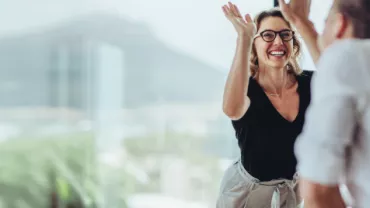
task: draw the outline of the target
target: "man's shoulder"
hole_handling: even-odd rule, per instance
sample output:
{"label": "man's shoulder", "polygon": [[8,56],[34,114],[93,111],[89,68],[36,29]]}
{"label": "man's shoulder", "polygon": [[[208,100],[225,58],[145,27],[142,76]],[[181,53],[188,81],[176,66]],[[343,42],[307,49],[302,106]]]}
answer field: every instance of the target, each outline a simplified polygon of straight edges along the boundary
{"label": "man's shoulder", "polygon": [[368,47],[370,44],[370,40],[366,39],[345,39],[341,40],[338,40],[336,41],[327,48],[328,50],[347,49],[352,49],[357,48]]}
{"label": "man's shoulder", "polygon": [[349,39],[337,41],[323,51],[317,66],[319,72],[322,70],[330,73],[332,72],[341,73],[341,71],[348,73],[354,73],[359,70],[361,70],[366,66],[370,65],[370,59],[368,58],[370,55],[370,40]]}
{"label": "man's shoulder", "polygon": [[323,52],[317,67],[318,74],[321,74],[317,77],[318,81],[320,78],[321,82],[328,85],[332,85],[336,84],[341,87],[346,87],[356,89],[362,88],[367,88],[370,77],[370,71],[368,66],[370,66],[370,59],[368,58],[370,55],[370,40],[349,39],[345,40],[337,41],[329,47]]}
{"label": "man's shoulder", "polygon": [[[334,60],[341,61],[347,61],[345,60],[352,61],[354,61],[349,58],[359,57],[363,56],[362,57],[370,55],[370,40],[358,39],[348,39],[344,40],[339,40],[335,42],[323,51],[322,56],[323,60],[324,58],[328,59],[330,58]],[[337,59],[341,57],[345,59]]]}

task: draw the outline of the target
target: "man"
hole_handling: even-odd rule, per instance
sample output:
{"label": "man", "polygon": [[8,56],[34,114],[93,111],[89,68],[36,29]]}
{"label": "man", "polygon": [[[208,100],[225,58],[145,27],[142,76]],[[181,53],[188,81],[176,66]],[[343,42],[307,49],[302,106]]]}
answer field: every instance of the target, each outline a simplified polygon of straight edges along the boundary
{"label": "man", "polygon": [[[370,207],[370,40],[359,40],[370,38],[370,0],[334,0],[332,7],[327,18],[324,31],[319,41],[321,52],[312,84],[312,100],[306,115],[306,121],[303,132],[297,140],[295,147],[295,152],[298,162],[298,171],[301,177],[300,186],[301,194],[305,201],[305,208],[339,208],[346,207],[340,193],[340,184],[345,183],[349,189],[356,207]],[[287,5],[281,1],[283,11],[287,12]]]}

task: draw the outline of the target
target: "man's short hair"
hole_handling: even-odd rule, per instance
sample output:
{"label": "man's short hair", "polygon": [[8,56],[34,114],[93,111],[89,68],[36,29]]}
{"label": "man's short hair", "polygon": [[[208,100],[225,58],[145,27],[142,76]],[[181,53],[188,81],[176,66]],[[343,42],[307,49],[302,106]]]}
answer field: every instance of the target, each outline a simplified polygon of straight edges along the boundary
{"label": "man's short hair", "polygon": [[370,38],[370,0],[335,0],[335,5],[336,9],[348,19],[353,24],[354,36],[357,38],[365,39],[366,38]]}

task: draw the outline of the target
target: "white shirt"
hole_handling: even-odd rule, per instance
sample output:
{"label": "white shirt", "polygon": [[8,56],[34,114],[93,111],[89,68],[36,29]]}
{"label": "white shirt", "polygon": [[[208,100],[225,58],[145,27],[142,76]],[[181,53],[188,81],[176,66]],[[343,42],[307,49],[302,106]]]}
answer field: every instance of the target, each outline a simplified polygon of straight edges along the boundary
{"label": "white shirt", "polygon": [[338,185],[345,181],[354,199],[355,207],[361,207],[366,208],[370,207],[370,40],[348,40],[338,41],[324,51],[318,63],[317,68],[312,81],[312,96],[311,103],[307,110],[305,124],[302,133],[297,139],[295,146],[295,152],[298,162],[297,170],[302,177],[314,182],[326,185]]}

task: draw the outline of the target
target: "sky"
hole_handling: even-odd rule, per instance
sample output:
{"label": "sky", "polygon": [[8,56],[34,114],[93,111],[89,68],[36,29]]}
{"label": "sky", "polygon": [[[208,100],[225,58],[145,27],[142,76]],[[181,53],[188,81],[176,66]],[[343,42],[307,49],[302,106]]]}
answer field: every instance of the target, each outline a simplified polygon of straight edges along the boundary
{"label": "sky", "polygon": [[[192,0],[81,0],[35,0],[31,1],[15,0],[1,0],[2,4],[0,8],[0,35],[21,33],[36,27],[54,25],[63,20],[78,15],[95,11],[102,11],[119,15],[135,21],[146,23],[158,38],[175,50],[179,50],[218,68],[226,73],[231,63],[234,54],[236,35],[234,29],[224,16],[221,9],[222,5],[227,3],[227,1],[221,0],[204,0],[200,1]],[[234,0],[233,3],[237,4],[243,14],[250,13],[252,16],[261,10],[271,8],[273,0],[260,0],[256,1],[246,0]],[[326,14],[332,0],[312,0],[312,10],[311,17],[318,29],[321,32]],[[313,68],[313,64],[309,58],[305,58],[303,64],[303,68]]]}

